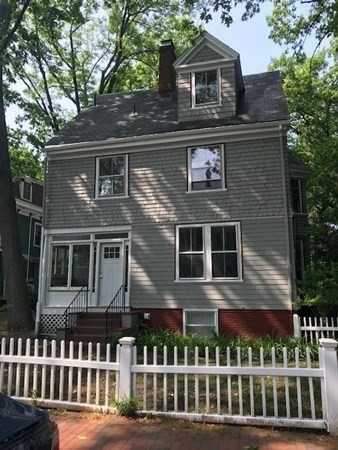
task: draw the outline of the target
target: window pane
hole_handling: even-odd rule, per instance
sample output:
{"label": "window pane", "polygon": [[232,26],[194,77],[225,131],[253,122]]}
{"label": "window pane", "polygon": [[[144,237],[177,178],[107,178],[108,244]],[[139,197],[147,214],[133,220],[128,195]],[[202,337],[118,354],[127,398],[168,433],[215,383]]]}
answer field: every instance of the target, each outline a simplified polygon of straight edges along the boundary
{"label": "window pane", "polygon": [[100,180],[99,183],[99,196],[107,196],[112,194],[112,180],[109,178],[105,178],[107,179]]}
{"label": "window pane", "polygon": [[224,250],[230,251],[232,250],[236,250],[237,248],[236,235],[236,230],[235,226],[225,226],[224,228],[223,226],[224,236]]}
{"label": "window pane", "polygon": [[84,286],[88,284],[89,264],[89,257],[90,249],[89,245],[73,245],[72,275],[71,286],[79,287]]}
{"label": "window pane", "polygon": [[215,326],[197,326],[190,325],[186,326],[186,333],[189,334],[196,334],[200,336],[206,336],[211,335],[211,334],[216,332]]}
{"label": "window pane", "polygon": [[119,177],[113,179],[113,193],[116,195],[124,194],[124,179]]}
{"label": "window pane", "polygon": [[186,311],[186,323],[190,325],[214,325],[215,323],[215,313],[212,311]]}
{"label": "window pane", "polygon": [[202,227],[194,227],[191,229],[192,239],[192,251],[203,251],[203,240]]}
{"label": "window pane", "polygon": [[301,180],[299,179],[291,179],[292,202],[293,210],[293,211],[297,213],[301,213],[303,210],[302,199]]}
{"label": "window pane", "polygon": [[180,253],[187,252],[203,251],[203,240],[202,227],[193,227],[191,228],[180,228],[179,233],[179,249]]}
{"label": "window pane", "polygon": [[180,228],[179,231],[179,251],[182,252],[188,252],[191,250],[190,245],[190,228]]}
{"label": "window pane", "polygon": [[108,176],[112,174],[111,167],[111,158],[101,158],[99,164],[99,175],[102,176]]}
{"label": "window pane", "polygon": [[67,287],[68,275],[69,253],[69,246],[53,246],[52,256],[51,277],[51,286],[54,287],[58,286],[59,287]]}
{"label": "window pane", "polygon": [[112,157],[112,166],[113,164],[112,170],[112,174],[115,175],[124,175],[125,169],[125,158],[122,156]]}
{"label": "window pane", "polygon": [[179,258],[179,278],[203,278],[204,274],[203,261],[203,255],[198,254],[198,255],[192,254],[194,255],[183,255],[181,254]]}
{"label": "window pane", "polygon": [[212,227],[211,230],[211,235],[212,251],[220,251],[224,250],[224,237],[223,228],[225,227]]}
{"label": "window pane", "polygon": [[195,73],[195,100],[196,104],[200,104],[213,102],[217,102],[218,98],[217,79],[217,73],[216,69],[211,71],[203,72],[199,72]]}
{"label": "window pane", "polygon": [[212,256],[212,278],[237,278],[238,276],[237,253],[213,253]]}
{"label": "window pane", "polygon": [[192,190],[201,190],[211,188],[221,188],[222,186],[221,179],[222,181],[221,158],[221,149],[217,146],[212,146],[208,147],[202,147],[192,148],[190,151],[191,168]]}

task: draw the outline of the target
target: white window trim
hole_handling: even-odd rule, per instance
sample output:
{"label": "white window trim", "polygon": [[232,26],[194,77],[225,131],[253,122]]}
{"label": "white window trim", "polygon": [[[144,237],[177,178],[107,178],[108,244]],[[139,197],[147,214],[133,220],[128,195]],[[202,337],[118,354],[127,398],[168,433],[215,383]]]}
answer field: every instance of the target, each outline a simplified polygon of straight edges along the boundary
{"label": "white window trim", "polygon": [[225,179],[225,157],[224,144],[206,144],[204,145],[200,145],[200,147],[206,147],[210,146],[215,147],[219,147],[221,155],[221,174],[222,172],[221,181],[221,188],[213,188],[202,190],[194,190],[192,189],[191,156],[191,150],[199,147],[199,145],[193,146],[187,148],[187,163],[188,167],[187,168],[188,183],[188,188],[187,193],[199,194],[208,192],[212,192],[226,190]]}
{"label": "white window trim", "polygon": [[[95,191],[95,198],[96,200],[100,200],[128,198],[129,180],[129,163],[128,154],[114,154],[112,155],[103,155],[99,157],[96,158],[96,162]],[[120,195],[115,195],[99,196],[99,163],[101,158],[106,159],[110,157],[117,157],[119,156],[123,156],[125,160],[125,175],[124,194]]]}
{"label": "white window trim", "polygon": [[[216,309],[197,309],[193,308],[195,309],[183,309],[183,335],[186,336],[187,332],[186,328],[188,324],[189,325],[193,325],[187,323],[186,313],[193,312],[213,313],[214,314],[214,318],[215,332],[217,335],[219,333],[218,318],[218,310]],[[198,324],[193,324],[196,326],[204,326],[206,325]]]}
{"label": "white window trim", "polygon": [[[176,264],[175,271],[175,282],[184,283],[223,282],[243,282],[242,261],[241,225],[240,222],[216,222],[214,223],[205,223],[193,224],[177,225],[176,228],[175,244],[176,246],[175,250],[176,254],[175,260]],[[238,277],[218,278],[212,278],[212,263],[211,240],[211,226],[235,226],[236,230],[237,259],[238,269]],[[203,254],[204,276],[201,278],[179,278],[179,230],[182,228],[192,228],[195,227],[203,227]]]}
{"label": "white window trim", "polygon": [[[33,247],[39,248],[41,247],[42,231],[42,224],[39,222],[35,222],[34,227],[33,245]],[[39,226],[40,228],[40,244],[38,245],[37,246],[35,242],[36,240],[36,231]]]}
{"label": "white window trim", "polygon": [[216,101],[199,104],[196,104],[196,100],[195,89],[196,85],[195,78],[195,74],[201,72],[206,72],[211,71],[216,69],[208,69],[208,68],[204,70],[198,70],[194,72],[191,72],[191,104],[193,109],[196,108],[200,108],[212,106],[220,106],[221,104],[221,71],[218,67],[216,70],[217,84],[218,96],[218,100]]}

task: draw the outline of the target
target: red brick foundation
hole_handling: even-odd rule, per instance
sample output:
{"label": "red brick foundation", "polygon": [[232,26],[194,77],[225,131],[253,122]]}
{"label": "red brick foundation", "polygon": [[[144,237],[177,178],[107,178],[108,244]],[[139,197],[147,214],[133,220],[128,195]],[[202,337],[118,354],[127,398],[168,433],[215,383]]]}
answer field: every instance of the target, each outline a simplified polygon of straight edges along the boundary
{"label": "red brick foundation", "polygon": [[[282,335],[289,336],[293,334],[293,311],[283,310],[243,310],[229,309],[227,310],[219,310],[218,316],[219,324],[219,334],[225,334],[238,335],[254,337],[259,337],[267,335],[272,336]],[[183,309],[138,309],[134,308],[131,310],[140,312],[141,314],[150,313],[150,320],[145,322],[151,326],[183,332]]]}
{"label": "red brick foundation", "polygon": [[229,334],[256,337],[264,336],[266,335],[273,336],[280,335],[289,336],[293,334],[293,311],[283,310],[219,310],[219,330],[220,334]]}

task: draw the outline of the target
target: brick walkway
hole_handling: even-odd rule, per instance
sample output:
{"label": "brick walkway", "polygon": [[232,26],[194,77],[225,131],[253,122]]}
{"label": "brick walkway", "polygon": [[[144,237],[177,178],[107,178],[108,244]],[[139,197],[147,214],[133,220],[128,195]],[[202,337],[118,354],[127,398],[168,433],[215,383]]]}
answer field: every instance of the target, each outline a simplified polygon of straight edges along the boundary
{"label": "brick walkway", "polygon": [[317,433],[268,429],[264,428],[200,424],[180,421],[148,419],[128,419],[116,416],[91,413],[58,412],[51,414],[59,424],[61,443],[61,450],[84,450],[88,449],[101,450],[113,449],[118,450],[338,450],[338,438],[329,436],[324,433]]}

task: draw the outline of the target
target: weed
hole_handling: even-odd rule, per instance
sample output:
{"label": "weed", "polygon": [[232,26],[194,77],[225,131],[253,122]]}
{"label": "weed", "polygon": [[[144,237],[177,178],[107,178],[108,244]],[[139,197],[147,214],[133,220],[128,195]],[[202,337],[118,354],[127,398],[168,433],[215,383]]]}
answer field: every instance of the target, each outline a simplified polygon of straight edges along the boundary
{"label": "weed", "polygon": [[130,417],[134,417],[136,415],[137,411],[138,403],[136,398],[130,397],[125,397],[120,400],[116,400],[113,404],[116,408],[120,416]]}

